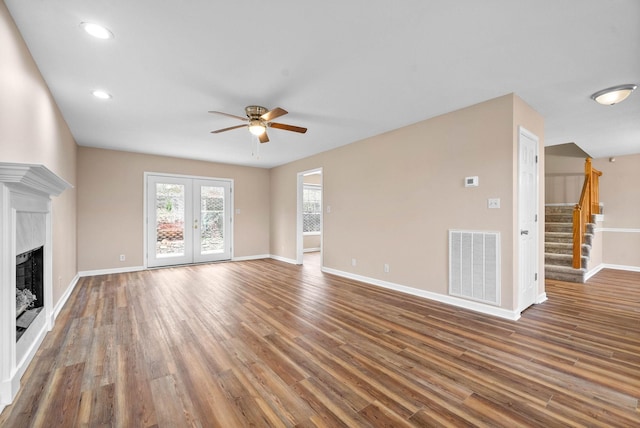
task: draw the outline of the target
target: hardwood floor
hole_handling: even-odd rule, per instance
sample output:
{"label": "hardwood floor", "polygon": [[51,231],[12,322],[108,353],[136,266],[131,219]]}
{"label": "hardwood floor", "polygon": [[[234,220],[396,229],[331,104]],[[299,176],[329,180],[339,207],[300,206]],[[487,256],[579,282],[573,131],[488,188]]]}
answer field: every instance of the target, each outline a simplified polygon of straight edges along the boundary
{"label": "hardwood floor", "polygon": [[528,309],[517,323],[495,318],[321,273],[312,263],[299,267],[271,260],[263,260],[162,269],[82,279],[22,380],[24,384],[15,402],[0,415],[0,427],[112,427],[361,426],[640,426],[640,273],[604,270],[585,285],[547,281],[548,302]]}

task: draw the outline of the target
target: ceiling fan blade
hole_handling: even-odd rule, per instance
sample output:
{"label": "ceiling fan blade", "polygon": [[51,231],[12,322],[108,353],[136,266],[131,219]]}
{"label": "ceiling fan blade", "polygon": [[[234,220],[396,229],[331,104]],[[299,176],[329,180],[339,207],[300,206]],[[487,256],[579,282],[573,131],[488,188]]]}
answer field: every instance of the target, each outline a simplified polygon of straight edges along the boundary
{"label": "ceiling fan blade", "polygon": [[269,140],[266,130],[265,132],[261,134],[258,136],[259,138],[260,143],[265,143],[269,141]]}
{"label": "ceiling fan blade", "polygon": [[307,129],[307,128],[290,125],[286,124],[278,123],[269,123],[269,126],[275,128],[290,131],[301,133],[306,133]]}
{"label": "ceiling fan blade", "polygon": [[238,125],[231,127],[221,129],[213,131],[210,132],[215,134],[239,128],[246,127],[248,126],[244,124],[242,125]]}
{"label": "ceiling fan blade", "polygon": [[244,121],[248,121],[248,118],[235,115],[223,112],[217,111],[209,111],[209,113],[218,114],[234,118]]}
{"label": "ceiling fan blade", "polygon": [[288,114],[288,112],[281,108],[277,107],[260,116],[261,119],[268,122],[278,117]]}

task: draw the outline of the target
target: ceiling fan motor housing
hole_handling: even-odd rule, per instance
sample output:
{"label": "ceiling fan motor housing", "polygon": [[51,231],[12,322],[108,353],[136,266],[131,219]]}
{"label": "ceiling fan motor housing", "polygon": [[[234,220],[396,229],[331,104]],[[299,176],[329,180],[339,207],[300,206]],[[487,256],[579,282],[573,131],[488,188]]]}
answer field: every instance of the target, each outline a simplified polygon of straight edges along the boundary
{"label": "ceiling fan motor housing", "polygon": [[245,109],[246,114],[249,119],[258,119],[264,114],[268,111],[265,107],[252,105],[253,106],[247,106]]}

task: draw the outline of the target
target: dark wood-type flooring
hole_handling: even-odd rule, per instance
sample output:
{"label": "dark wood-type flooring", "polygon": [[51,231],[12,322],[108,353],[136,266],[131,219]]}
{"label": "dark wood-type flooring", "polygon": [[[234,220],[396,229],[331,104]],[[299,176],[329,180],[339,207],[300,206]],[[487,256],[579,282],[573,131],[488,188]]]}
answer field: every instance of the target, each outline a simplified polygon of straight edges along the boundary
{"label": "dark wood-type flooring", "polygon": [[322,273],[311,262],[302,268],[269,259],[171,268],[82,278],[27,371],[17,400],[0,415],[1,427],[142,427],[417,426],[547,426],[640,426],[640,273],[603,270],[585,285],[547,281],[548,302],[529,308],[517,322],[495,318]]}

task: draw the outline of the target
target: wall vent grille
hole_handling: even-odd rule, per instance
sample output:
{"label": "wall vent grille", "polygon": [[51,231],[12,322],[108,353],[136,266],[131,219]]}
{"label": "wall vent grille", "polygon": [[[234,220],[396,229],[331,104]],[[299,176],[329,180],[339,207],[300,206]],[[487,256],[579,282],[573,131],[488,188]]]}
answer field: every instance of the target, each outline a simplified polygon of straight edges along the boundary
{"label": "wall vent grille", "polygon": [[449,230],[449,294],[455,296],[500,306],[500,233],[494,232]]}

